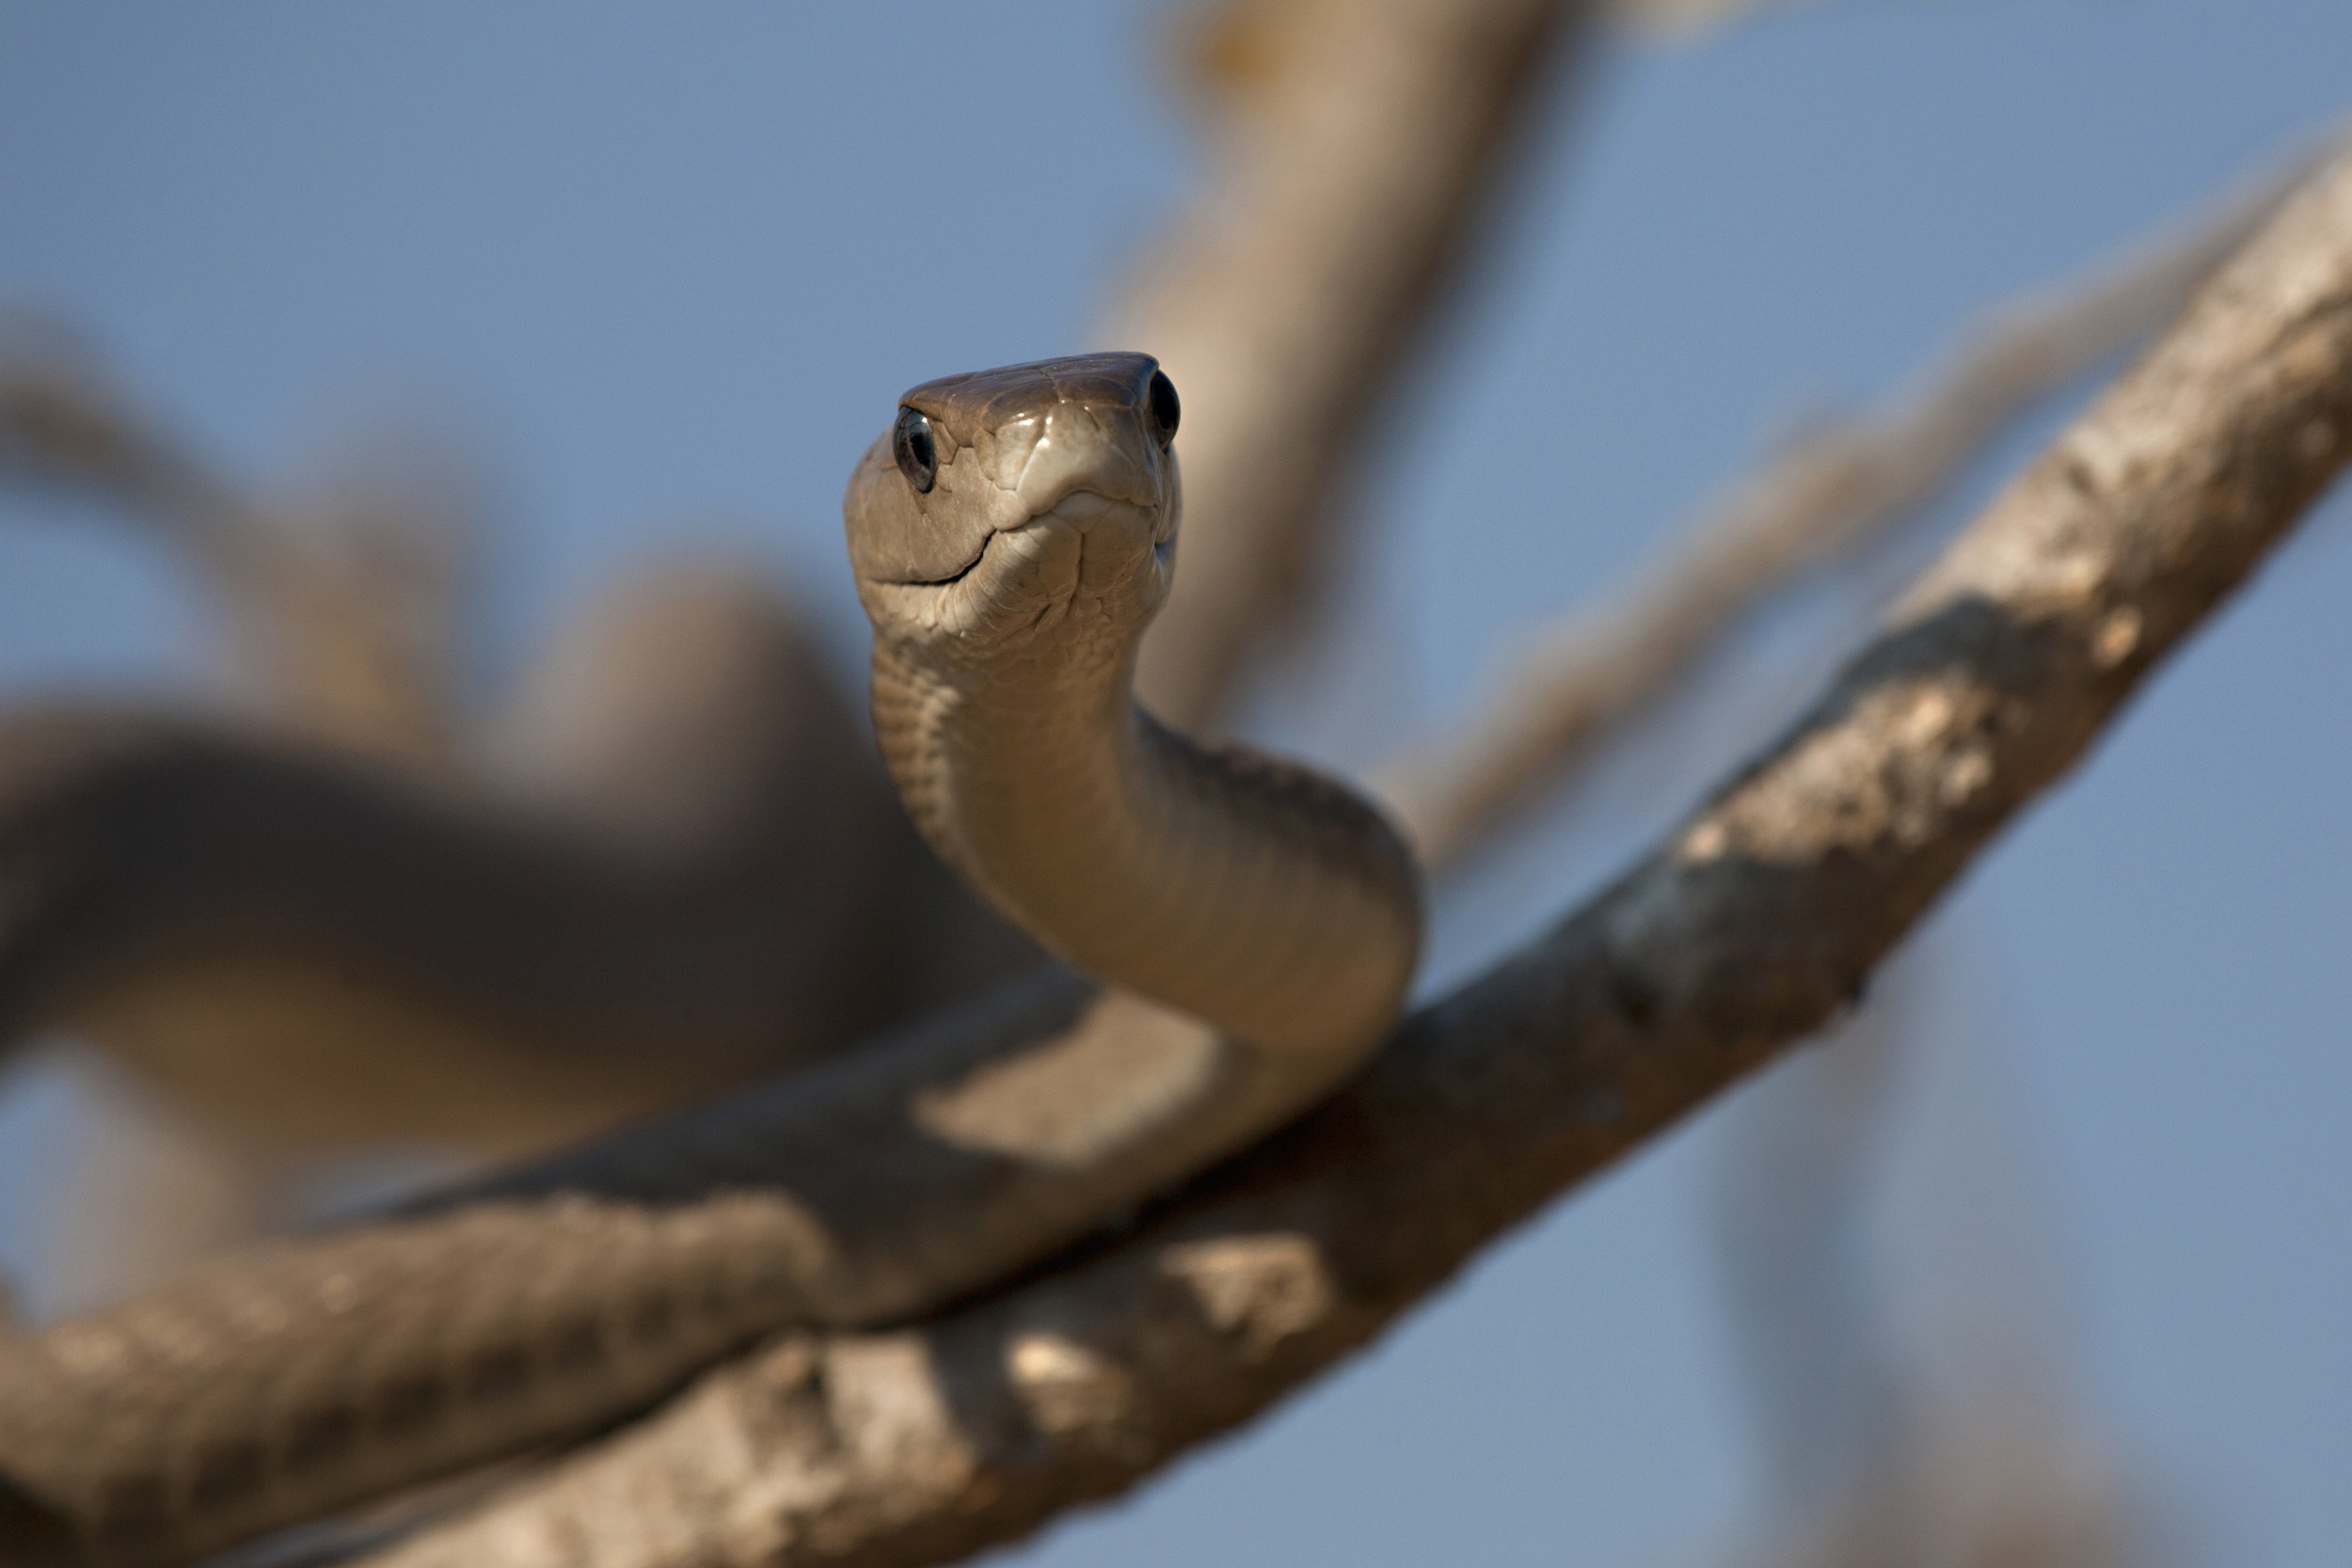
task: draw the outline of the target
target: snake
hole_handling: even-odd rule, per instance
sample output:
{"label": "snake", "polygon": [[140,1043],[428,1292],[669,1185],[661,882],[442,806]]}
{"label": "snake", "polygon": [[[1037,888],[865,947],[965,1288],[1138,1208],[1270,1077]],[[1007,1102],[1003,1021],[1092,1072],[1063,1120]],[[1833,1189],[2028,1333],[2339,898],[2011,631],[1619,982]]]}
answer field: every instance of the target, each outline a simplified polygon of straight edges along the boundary
{"label": "snake", "polygon": [[782,1328],[870,1326],[912,1320],[1054,1256],[1303,1113],[1359,1069],[1391,1031],[1412,980],[1422,939],[1422,881],[1408,850],[1377,808],[1325,775],[1244,746],[1188,738],[1152,719],[1131,693],[1139,643],[1174,574],[1182,512],[1176,388],[1150,355],[1117,352],[952,375],[910,389],[850,478],[844,507],[850,560],[872,628],[875,736],[911,817],[939,857],[1060,962],[986,999],[803,1071],[355,1226],[272,1243],[105,1311],[0,1340],[0,1563],[11,1568],[160,1568],[489,1461],[592,1435],[671,1393],[703,1369]]}
{"label": "snake", "polygon": [[513,1161],[819,1058],[903,1016],[902,995],[931,982],[909,961],[916,901],[951,879],[932,871],[854,717],[783,605],[726,573],[670,571],[629,584],[540,664],[561,680],[536,679],[502,709],[496,768],[440,778],[219,717],[85,705],[13,712],[0,722],[0,1067],[20,1044],[56,1031],[95,1045],[265,1166],[353,1147],[437,1148]]}

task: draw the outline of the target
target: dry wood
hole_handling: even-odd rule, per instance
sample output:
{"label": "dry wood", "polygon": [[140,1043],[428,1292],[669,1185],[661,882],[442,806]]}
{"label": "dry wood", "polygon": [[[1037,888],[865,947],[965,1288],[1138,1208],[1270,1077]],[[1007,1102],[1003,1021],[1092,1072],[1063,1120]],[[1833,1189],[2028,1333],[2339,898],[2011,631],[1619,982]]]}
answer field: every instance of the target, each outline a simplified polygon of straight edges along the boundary
{"label": "dry wood", "polygon": [[2352,155],[2337,157],[2201,294],[2182,324],[2002,495],[1898,607],[1891,623],[1787,735],[1613,887],[1480,980],[1413,1016],[1366,1079],[1288,1132],[1207,1178],[1124,1243],[937,1322],[889,1334],[789,1335],[510,1497],[370,1560],[383,1568],[579,1563],[612,1568],[932,1562],[1021,1535],[1061,1508],[1127,1487],[1193,1444],[1239,1424],[1363,1343],[1489,1241],[1820,1025],[1859,992],[1873,966],[2019,810],[2071,768],[2139,682],[2249,574],[2352,456]]}

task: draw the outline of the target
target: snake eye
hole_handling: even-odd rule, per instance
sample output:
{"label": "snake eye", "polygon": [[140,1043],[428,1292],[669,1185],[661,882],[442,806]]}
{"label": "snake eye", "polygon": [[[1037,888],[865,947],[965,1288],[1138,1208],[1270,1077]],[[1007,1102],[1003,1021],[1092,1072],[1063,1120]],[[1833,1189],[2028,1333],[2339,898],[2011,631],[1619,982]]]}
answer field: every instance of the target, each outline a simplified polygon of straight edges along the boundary
{"label": "snake eye", "polygon": [[1150,380],[1147,393],[1151,419],[1157,437],[1163,446],[1171,441],[1177,430],[1181,415],[1180,400],[1170,379],[1162,372],[1155,370]]}
{"label": "snake eye", "polygon": [[898,467],[910,484],[919,493],[930,493],[936,482],[938,467],[937,447],[930,421],[924,414],[913,407],[901,407],[892,433],[892,450]]}

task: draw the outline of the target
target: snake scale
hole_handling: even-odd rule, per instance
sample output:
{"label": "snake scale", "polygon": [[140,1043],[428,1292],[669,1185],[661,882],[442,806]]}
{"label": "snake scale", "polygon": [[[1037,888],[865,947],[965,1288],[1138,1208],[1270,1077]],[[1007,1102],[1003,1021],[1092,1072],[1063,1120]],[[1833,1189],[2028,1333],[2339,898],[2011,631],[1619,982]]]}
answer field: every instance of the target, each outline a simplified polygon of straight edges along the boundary
{"label": "snake scale", "polygon": [[1374,808],[1321,776],[1244,749],[1199,745],[1151,720],[1130,694],[1139,639],[1168,590],[1180,518],[1176,391],[1149,356],[1107,353],[954,376],[913,388],[851,478],[845,508],[850,558],[874,630],[874,721],[889,769],[921,832],[945,861],[1068,965],[822,1067],[352,1228],[277,1243],[103,1313],[0,1342],[0,1565],[141,1568],[177,1562],[481,1462],[591,1433],[660,1397],[710,1362],[783,1325],[866,1325],[911,1317],[1031,1264],[1297,1114],[1359,1067],[1396,1017],[1419,952],[1422,896],[1411,858]]}

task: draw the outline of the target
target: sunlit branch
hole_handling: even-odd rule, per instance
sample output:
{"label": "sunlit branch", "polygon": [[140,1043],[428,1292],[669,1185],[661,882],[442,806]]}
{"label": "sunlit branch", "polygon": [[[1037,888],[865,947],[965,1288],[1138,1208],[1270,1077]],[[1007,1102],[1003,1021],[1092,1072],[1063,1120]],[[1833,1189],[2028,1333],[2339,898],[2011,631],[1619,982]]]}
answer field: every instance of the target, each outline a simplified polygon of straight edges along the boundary
{"label": "sunlit branch", "polygon": [[2339,156],[2207,287],[2181,323],[1966,530],[1799,723],[1613,887],[1483,978],[1414,1015],[1365,1079],[1288,1132],[1206,1178],[1138,1232],[1103,1252],[935,1322],[893,1332],[787,1336],[498,1502],[371,1560],[379,1568],[594,1561],[603,1568],[925,1563],[1020,1536],[1060,1509],[1124,1488],[1200,1441],[1242,1423],[1364,1343],[1497,1236],[1643,1143],[1846,1006],[1884,955],[2018,812],[2074,766],[2143,679],[2237,587],[2352,457],[2352,156]]}

